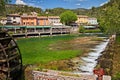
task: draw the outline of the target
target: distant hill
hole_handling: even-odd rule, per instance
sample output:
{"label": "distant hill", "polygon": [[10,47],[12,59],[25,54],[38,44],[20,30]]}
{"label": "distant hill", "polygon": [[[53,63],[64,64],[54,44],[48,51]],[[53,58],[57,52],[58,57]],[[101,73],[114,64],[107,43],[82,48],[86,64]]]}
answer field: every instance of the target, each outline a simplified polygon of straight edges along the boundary
{"label": "distant hill", "polygon": [[78,15],[87,15],[89,11],[89,9],[80,8],[74,9],[69,9],[59,8],[55,8],[53,9],[46,9],[45,12],[49,12],[49,15],[58,15],[58,16],[62,13],[67,10],[71,10],[72,11]]}
{"label": "distant hill", "polygon": [[78,15],[88,15],[89,11],[89,9],[82,8],[78,8],[76,9],[72,9],[72,11],[76,13]]}
{"label": "distant hill", "polygon": [[3,15],[5,16],[7,14],[15,14],[16,13],[21,14],[26,13],[30,14],[30,12],[35,12],[39,14],[40,14],[44,11],[40,8],[34,7],[25,5],[21,5],[11,4],[6,4],[6,12],[3,13],[7,13]]}
{"label": "distant hill", "polygon": [[7,14],[12,14],[17,13],[22,15],[24,13],[30,14],[31,12],[35,12],[39,14],[40,15],[46,15],[46,12],[48,12],[48,15],[54,16],[58,16],[62,13],[67,10],[70,10],[74,12],[78,15],[87,15],[89,11],[89,9],[80,8],[74,9],[67,9],[61,8],[57,7],[59,8],[47,9],[44,11],[40,8],[32,7],[33,6],[21,5],[11,4],[7,4],[6,7],[6,12],[4,13],[7,13],[3,15],[5,16]]}
{"label": "distant hill", "polygon": [[48,15],[57,16],[58,16],[62,13],[67,10],[70,10],[74,12],[78,15],[87,15],[93,17],[99,17],[101,14],[103,9],[105,9],[107,7],[112,5],[114,1],[118,1],[118,5],[120,1],[120,0],[109,0],[111,1],[106,4],[102,6],[98,7],[93,7],[90,9],[79,8],[75,9],[69,9],[59,8],[61,7],[51,9],[47,9],[44,11],[40,8],[30,6],[24,5],[9,4],[6,5],[6,14],[3,15],[5,16],[7,14],[12,14],[16,13],[21,14],[25,13],[30,14],[30,12],[36,12],[40,15],[47,15],[44,13],[48,12]]}

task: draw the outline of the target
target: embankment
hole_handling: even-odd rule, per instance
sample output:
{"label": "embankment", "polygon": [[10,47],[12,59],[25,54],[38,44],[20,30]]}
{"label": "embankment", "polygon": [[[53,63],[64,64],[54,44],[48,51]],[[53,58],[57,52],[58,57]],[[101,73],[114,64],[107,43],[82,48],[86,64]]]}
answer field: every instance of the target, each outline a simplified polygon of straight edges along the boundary
{"label": "embankment", "polygon": [[105,50],[103,51],[101,56],[99,57],[97,66],[95,67],[98,68],[103,68],[105,71],[106,76],[107,75],[111,75],[112,77],[113,71],[114,60],[114,56],[116,53],[116,49],[115,45],[116,47],[115,42],[115,37],[110,37],[109,43],[108,44]]}

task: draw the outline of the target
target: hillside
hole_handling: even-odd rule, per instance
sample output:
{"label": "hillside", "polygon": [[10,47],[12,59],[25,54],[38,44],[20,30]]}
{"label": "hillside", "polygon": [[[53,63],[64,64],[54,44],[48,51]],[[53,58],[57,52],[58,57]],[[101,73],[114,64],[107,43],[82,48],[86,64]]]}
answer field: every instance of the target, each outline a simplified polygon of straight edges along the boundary
{"label": "hillside", "polygon": [[48,15],[56,16],[60,16],[59,15],[67,10],[71,10],[72,11],[78,15],[87,15],[91,12],[88,12],[91,10],[82,8],[73,9],[69,9],[59,8],[61,7],[51,9],[47,9],[44,11],[40,8],[30,6],[24,5],[9,4],[8,4],[6,4],[5,8],[6,6],[6,12],[5,9],[3,13],[5,13],[1,15],[3,16],[4,15],[5,16],[7,14],[12,14],[16,13],[21,14],[25,13],[30,14],[30,12],[36,12],[40,15],[46,15],[46,12],[50,13]]}
{"label": "hillside", "polygon": [[[102,56],[100,60],[102,60],[102,62],[100,61],[99,63],[101,64],[97,66],[102,66],[105,70],[106,68],[106,72],[108,72],[105,74],[108,74],[112,76],[113,80],[120,80],[120,55],[119,53],[120,49],[120,0],[109,0],[111,1],[106,4],[100,7],[92,9],[93,14],[92,15],[97,17],[99,22],[99,25],[103,32],[109,34],[109,35],[114,34],[118,35],[117,36],[116,42],[112,45],[107,48],[108,49],[104,51]],[[93,11],[94,9],[94,13]]]}
{"label": "hillside", "polygon": [[8,4],[6,4],[5,6],[6,8],[6,12],[4,9],[4,14],[1,16],[6,16],[6,14],[12,14],[17,13],[22,15],[24,13],[30,14],[30,12],[35,12],[39,14],[42,14],[43,10],[41,8],[31,7],[33,6],[22,5]]}
{"label": "hillside", "polygon": [[49,12],[49,15],[57,15],[58,16],[62,13],[67,10],[71,10],[72,11],[78,15],[87,15],[89,10],[89,9],[80,8],[74,9],[67,9],[61,8],[57,7],[59,8],[50,9],[46,9],[45,12]]}

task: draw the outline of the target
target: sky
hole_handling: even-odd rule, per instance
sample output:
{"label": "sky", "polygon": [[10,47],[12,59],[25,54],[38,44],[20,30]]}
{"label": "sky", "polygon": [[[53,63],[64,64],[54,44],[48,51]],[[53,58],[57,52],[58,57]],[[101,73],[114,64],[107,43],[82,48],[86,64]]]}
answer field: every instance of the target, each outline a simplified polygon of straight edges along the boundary
{"label": "sky", "polygon": [[37,7],[39,7],[45,10],[46,9],[50,9],[59,7],[67,9],[70,9],[83,8],[89,9],[94,6],[95,7],[101,6],[109,1],[110,0],[12,0],[12,2],[10,3],[15,4],[20,4],[32,6]]}

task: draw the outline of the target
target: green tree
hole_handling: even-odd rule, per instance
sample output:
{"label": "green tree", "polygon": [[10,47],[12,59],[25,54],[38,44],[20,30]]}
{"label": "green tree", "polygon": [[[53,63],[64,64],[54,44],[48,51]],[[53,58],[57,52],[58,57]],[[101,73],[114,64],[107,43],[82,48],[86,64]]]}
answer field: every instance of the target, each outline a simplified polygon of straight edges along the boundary
{"label": "green tree", "polygon": [[5,9],[5,1],[4,0],[0,0],[0,13],[3,13]]}
{"label": "green tree", "polygon": [[113,76],[112,80],[120,80],[120,73],[117,73],[117,74]]}
{"label": "green tree", "polygon": [[77,18],[76,14],[71,11],[67,11],[63,12],[60,16],[61,22],[66,25],[70,25],[70,23],[76,21],[77,19]]}
{"label": "green tree", "polygon": [[99,20],[99,24],[102,30],[103,28],[104,32],[108,33],[109,34],[120,34],[120,25],[119,27],[120,23],[120,8],[119,10],[120,4],[119,5],[117,1],[113,1],[115,2],[113,3],[109,6],[107,6],[104,10],[105,13],[101,16],[100,16]]}
{"label": "green tree", "polygon": [[5,5],[6,4],[10,2],[10,0],[0,0],[0,13],[2,16],[3,12],[4,14],[6,10]]}

